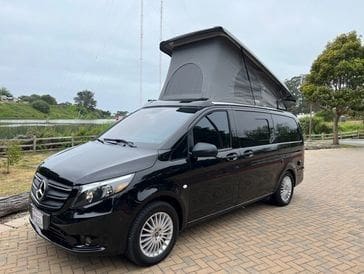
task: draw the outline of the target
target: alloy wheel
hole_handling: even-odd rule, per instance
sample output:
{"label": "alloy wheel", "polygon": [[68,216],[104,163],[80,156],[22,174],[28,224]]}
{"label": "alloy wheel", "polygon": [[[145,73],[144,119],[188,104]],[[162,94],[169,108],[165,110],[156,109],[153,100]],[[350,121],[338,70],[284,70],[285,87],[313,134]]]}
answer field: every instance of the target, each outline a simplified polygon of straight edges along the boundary
{"label": "alloy wheel", "polygon": [[164,252],[170,244],[173,234],[173,222],[171,217],[165,212],[157,212],[150,216],[144,224],[140,232],[139,243],[140,249],[145,256],[152,258],[158,256]]}
{"label": "alloy wheel", "polygon": [[283,202],[287,203],[290,199],[291,198],[293,185],[292,180],[290,176],[285,176],[282,181],[280,189],[280,195]]}

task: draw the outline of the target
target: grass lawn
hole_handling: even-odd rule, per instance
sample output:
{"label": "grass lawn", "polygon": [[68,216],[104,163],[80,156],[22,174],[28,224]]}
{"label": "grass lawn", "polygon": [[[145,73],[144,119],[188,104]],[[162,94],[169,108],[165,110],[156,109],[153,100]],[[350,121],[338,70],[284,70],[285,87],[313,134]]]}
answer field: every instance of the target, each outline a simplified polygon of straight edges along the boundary
{"label": "grass lawn", "polygon": [[22,159],[15,166],[10,167],[10,174],[5,174],[5,159],[0,158],[0,197],[5,196],[16,194],[24,192],[29,191],[31,186],[33,176],[38,165],[42,160],[50,156],[53,152],[47,152],[43,153],[22,153]]}
{"label": "grass lawn", "polygon": [[109,118],[108,115],[101,114],[101,110],[84,110],[82,115],[76,105],[50,105],[50,111],[47,115],[33,108],[31,104],[24,103],[20,102],[16,103],[0,102],[0,119],[88,119]]}

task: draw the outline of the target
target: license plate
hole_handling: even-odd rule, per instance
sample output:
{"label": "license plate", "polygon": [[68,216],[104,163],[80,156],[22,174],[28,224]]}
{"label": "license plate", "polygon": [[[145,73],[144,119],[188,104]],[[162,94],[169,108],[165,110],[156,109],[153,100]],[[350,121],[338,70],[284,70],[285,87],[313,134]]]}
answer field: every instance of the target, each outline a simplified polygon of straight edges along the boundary
{"label": "license plate", "polygon": [[40,229],[44,229],[44,215],[41,211],[34,207],[32,207],[31,214],[32,212],[31,216],[33,223],[39,227]]}

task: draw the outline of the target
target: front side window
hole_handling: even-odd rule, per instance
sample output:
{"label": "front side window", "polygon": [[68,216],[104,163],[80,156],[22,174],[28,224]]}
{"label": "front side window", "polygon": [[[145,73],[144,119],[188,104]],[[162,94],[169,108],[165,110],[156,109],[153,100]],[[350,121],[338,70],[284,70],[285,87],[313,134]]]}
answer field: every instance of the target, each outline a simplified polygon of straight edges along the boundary
{"label": "front side window", "polygon": [[187,135],[185,135],[176,143],[172,149],[171,158],[172,160],[183,159],[187,157],[188,153],[188,148]]}
{"label": "front side window", "polygon": [[235,111],[235,115],[237,126],[237,133],[240,145],[240,147],[249,147],[254,146],[265,145],[270,143],[270,134],[269,123],[267,115],[262,114],[254,112],[240,111]]}
{"label": "front side window", "polygon": [[193,128],[194,144],[201,142],[213,144],[219,149],[227,148],[231,147],[230,140],[231,138],[227,112],[223,111],[217,111],[212,113],[211,113],[206,116],[199,121]]}
{"label": "front side window", "polygon": [[191,109],[172,107],[156,107],[154,108],[144,108],[128,116],[110,129],[101,136],[100,139],[108,138],[111,139],[123,139],[142,146],[146,144],[150,146],[155,147],[167,140],[170,137],[190,118],[195,114]]}

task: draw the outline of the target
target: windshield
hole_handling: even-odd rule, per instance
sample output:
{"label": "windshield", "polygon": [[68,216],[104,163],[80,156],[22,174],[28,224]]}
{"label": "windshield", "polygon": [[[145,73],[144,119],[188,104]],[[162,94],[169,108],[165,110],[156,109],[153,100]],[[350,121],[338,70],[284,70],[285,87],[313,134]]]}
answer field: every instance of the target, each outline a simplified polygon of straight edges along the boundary
{"label": "windshield", "polygon": [[138,145],[149,144],[156,146],[164,142],[193,115],[193,111],[181,108],[171,107],[158,107],[156,108],[144,108],[128,116],[102,135],[99,139],[120,139],[137,144]]}

